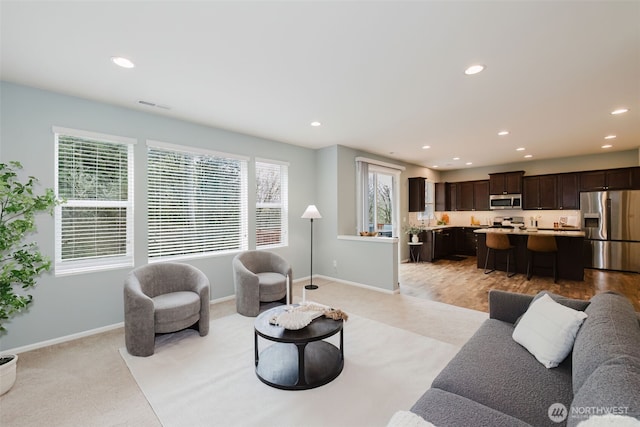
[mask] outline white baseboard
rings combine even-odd
[[[42,348],[78,339],[124,327],[124,322],[120,322],[115,324],[105,326],[81,332],[61,337],[39,342],[20,347],[12,348],[14,349],[3,350],[2,353],[9,354],[17,354]]]
[[[85,331],[31,344],[28,345],[0,351],[3,354],[18,354],[78,339],[124,327],[124,322],[120,322],[115,324],[105,326]],[[318,278],[337,282],[348,285],[388,294],[399,294],[399,288],[393,291],[359,283],[322,275],[314,275],[314,278]],[[210,301],[210,305],[224,302],[235,299],[235,294],[224,297],[215,299]],[[293,283],[305,282],[309,280],[309,276],[297,279],[294,279]]]
[[[43,341],[28,345],[0,351],[1,354],[18,354],[70,341],[110,331],[116,329],[124,327],[124,322],[120,322],[115,324],[105,326],[93,329],[48,340]],[[235,294],[220,298],[210,301],[210,305],[224,302],[235,299]]]

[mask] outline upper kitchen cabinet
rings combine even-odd
[[[631,173],[632,185],[632,189],[640,189],[640,166],[638,167],[633,167]]]
[[[469,181],[456,183],[457,187],[456,198],[456,210],[463,211],[489,211],[489,180],[481,180],[479,181]]]
[[[557,209],[557,175],[541,175],[539,176],[532,176],[524,177],[523,182],[523,208],[526,210],[541,209]]]
[[[580,172],[580,191],[593,191],[608,190],[629,189],[633,188],[634,168],[622,168],[618,169],[602,170]]]
[[[493,195],[512,194],[518,194],[522,193],[522,183],[524,171],[516,171],[512,172],[488,174],[490,175],[489,183],[489,194]]]
[[[451,192],[450,188],[451,184],[443,182],[441,183],[435,183],[435,211],[451,211]]]
[[[408,179],[409,195],[409,212],[420,212],[425,210],[425,178],[419,177],[418,177]]]
[[[474,181],[474,210],[479,211],[486,211],[490,210],[489,204],[490,180],[484,180],[480,181]]]
[[[572,210],[576,210],[580,209],[579,192],[579,173],[566,173],[557,175],[557,189],[558,201],[557,203],[558,209]]]

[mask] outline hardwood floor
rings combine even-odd
[[[490,289],[497,289],[534,295],[543,290],[578,299],[588,299],[597,293],[609,290],[620,292],[631,300],[636,310],[640,313],[640,274],[585,269],[585,281],[559,280],[554,285],[553,278],[533,276],[530,281],[526,281],[526,275],[520,273],[508,279],[505,272],[497,271],[486,275],[476,265],[476,257],[470,256],[461,261],[442,260],[432,263],[401,263],[399,271],[400,293],[482,311],[488,311],[488,301],[487,294]]]

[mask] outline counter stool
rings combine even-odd
[[[501,251],[507,251],[507,277],[512,277],[517,273],[516,262],[517,257],[514,252],[514,269],[513,273],[509,274],[509,266],[511,253],[516,248],[510,243],[508,235],[496,232],[490,232],[486,234],[486,241],[487,253],[485,261],[484,273],[488,274],[495,271],[496,263],[496,252]],[[487,272],[487,267],[489,256],[492,249],[494,252],[494,268]]]
[[[557,252],[558,250],[555,236],[533,235],[529,235],[527,241],[528,258],[527,269],[527,280],[530,280],[532,274],[532,270],[534,262],[534,254],[540,254],[551,255],[553,260],[553,271],[554,283],[557,283]]]

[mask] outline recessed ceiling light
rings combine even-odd
[[[428,145],[424,145],[423,147],[422,145],[422,149],[429,149],[432,147]]]
[[[611,148],[614,146],[610,144],[605,144],[607,145],[602,145],[601,148],[606,149]]]
[[[504,130],[497,133],[499,134],[497,135],[501,136],[505,136],[509,134],[509,131]]]
[[[520,147],[515,150],[517,151],[523,151],[526,149],[524,147]]]
[[[528,154],[523,157],[525,158],[532,158],[533,156],[534,155]]]
[[[611,113],[612,115],[616,115],[625,113],[629,111],[629,109],[627,108],[620,108],[615,110],[614,109]]]
[[[472,162],[466,162],[466,165],[472,165]]]
[[[111,57],[111,61],[115,64],[121,67],[126,68],[134,68],[135,64],[130,60],[126,58],[122,57],[117,57],[113,56],[115,57]]]
[[[616,135],[608,135],[604,137],[605,140],[609,140],[617,138],[616,137]]]
[[[431,166],[434,168],[438,168],[440,166],[436,165]]]
[[[468,75],[472,75],[477,74],[481,72],[485,69],[485,66],[480,64],[476,64],[469,67],[465,70],[465,74]]]
[[[321,126],[321,123],[318,121],[314,121],[310,123],[311,126],[316,127]]]
[[[458,157],[454,157],[453,160],[460,160],[460,158]]]

